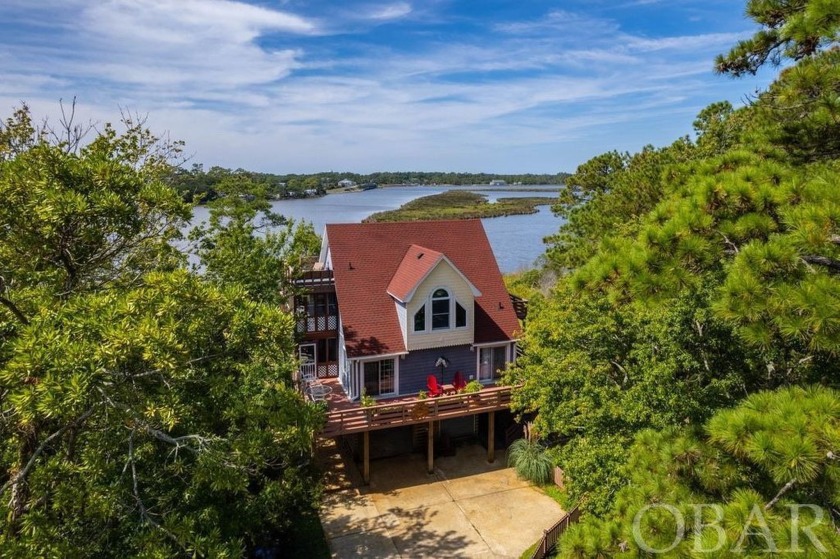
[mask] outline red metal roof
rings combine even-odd
[[[391,284],[402,293],[413,279],[424,270],[425,263],[407,268],[396,277],[404,260],[411,254],[417,260],[416,256],[425,249],[426,254],[441,253],[482,293],[475,300],[475,325],[474,340],[476,344],[510,340],[517,336],[520,327],[496,261],[480,220],[451,220],[447,221],[432,221],[327,225],[326,233],[335,280],[337,298],[349,357],[406,352],[393,298],[387,293]]]

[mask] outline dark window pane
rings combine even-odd
[[[366,395],[375,396],[380,394],[379,379],[379,362],[366,362],[364,365],[364,387]]]
[[[456,327],[465,327],[467,324],[467,316],[466,309],[456,302]]]
[[[443,289],[439,289],[434,292],[432,299],[432,329],[446,329],[450,328],[450,301],[448,292]]]
[[[449,328],[449,317],[448,312],[447,314],[437,315],[433,315],[432,320],[432,329],[445,329]]]
[[[426,329],[425,322],[426,320],[425,305],[420,308],[414,316],[414,331],[423,331]]]

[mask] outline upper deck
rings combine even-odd
[[[332,391],[324,400],[328,406],[327,422],[320,435],[326,438],[344,435],[455,418],[508,409],[510,405],[512,386],[487,386],[479,392],[471,393],[462,393],[420,400],[415,396],[409,396],[378,400],[375,406],[365,407],[348,399],[337,379],[331,378],[320,381],[330,387]]]

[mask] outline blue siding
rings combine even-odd
[[[469,380],[470,375],[476,376],[476,353],[469,345],[411,351],[405,358],[400,358],[399,367],[399,385],[400,395],[415,394],[421,390],[427,390],[427,376],[434,373],[440,382],[440,369],[434,366],[439,356],[444,356],[450,363],[444,371],[444,383],[452,383],[455,372],[460,370],[465,380]]]

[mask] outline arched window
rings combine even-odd
[[[432,306],[432,311],[431,315],[432,323],[432,330],[446,329],[450,329],[450,296],[448,291],[442,288],[434,291],[431,298]]]

